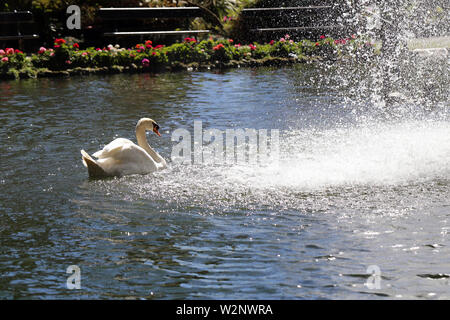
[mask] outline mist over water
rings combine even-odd
[[[192,206],[201,211],[211,212],[251,206],[255,209],[325,211],[337,205],[340,210],[347,211],[351,208],[361,210],[359,214],[409,212],[432,205],[436,198],[444,199],[448,193],[448,183],[450,176],[450,136],[449,107],[446,90],[441,88],[447,84],[447,73],[436,72],[432,84],[425,95],[420,81],[410,82],[414,78],[411,74],[396,90],[406,93],[409,87],[414,85],[417,90],[387,106],[380,96],[379,69],[376,63],[371,66],[360,64],[351,68],[345,64],[314,66],[320,70],[307,67],[299,68],[301,76],[281,81],[288,88],[281,96],[280,101],[270,100],[272,93],[265,91],[267,83],[263,81],[256,83],[260,90],[268,94],[269,98],[263,102],[251,96],[246,103],[261,103],[264,109],[262,115],[240,114],[229,127],[236,128],[281,128],[279,161],[253,164],[183,164],[169,163],[169,174],[163,172],[154,174],[152,178],[131,177],[126,189],[133,190],[132,196],[127,192],[127,197],[170,202],[171,208]],[[416,64],[416,75],[423,73],[423,69],[442,70],[439,66],[444,60],[437,58]],[[237,101],[242,92],[226,92],[229,101],[225,105],[241,110],[241,102]],[[226,129],[227,114],[222,120],[208,122],[204,130],[215,128]],[[276,83],[280,75],[277,71],[267,70],[263,74],[271,74]],[[193,132],[193,124],[186,121],[185,128]],[[229,79],[231,88],[240,80]],[[256,80],[261,80],[257,73]]]

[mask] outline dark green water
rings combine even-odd
[[[0,173],[0,299],[130,298],[141,299],[238,299],[393,298],[450,299],[450,240],[450,122],[447,96],[441,93],[419,99],[412,92],[409,100],[396,106],[379,106],[370,96],[375,92],[363,71],[344,67],[297,66],[292,68],[234,70],[223,73],[185,73],[154,75],[123,75],[0,82]],[[202,120],[204,128],[231,128],[280,129],[281,161],[278,167],[253,165],[235,166],[181,165],[170,162],[172,146],[171,133],[178,128],[192,129],[194,120]],[[169,163],[169,169],[153,174],[96,181],[90,181],[80,159],[80,148],[92,153],[118,136],[135,141],[134,126],[140,117],[151,117],[160,123],[162,138],[148,134],[149,141]],[[81,269],[81,289],[68,290],[66,268],[75,264]],[[377,265],[382,274],[379,289],[371,289],[365,285],[370,265]],[[441,88],[446,79],[431,79]]]

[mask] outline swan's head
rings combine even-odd
[[[159,125],[153,119],[147,118],[141,118],[138,122],[136,126],[136,130],[139,130],[137,129],[142,128],[146,130],[150,130],[152,131],[159,136],[161,136],[161,134],[159,132]]]

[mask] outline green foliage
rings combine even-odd
[[[170,46],[165,50],[167,57],[169,61],[174,61],[181,62],[186,64],[194,62],[203,62],[207,61],[208,56],[205,52],[205,50],[202,51],[202,47],[197,46],[195,42],[189,42],[185,41],[184,43],[177,43]]]
[[[295,52],[295,48],[297,47],[295,44],[295,46],[286,41],[283,42],[276,42],[276,43],[272,45],[272,48],[270,52],[271,56],[276,57],[282,57],[286,58],[290,56],[288,55]]]
[[[176,43],[166,47],[161,45],[155,46],[148,40],[143,44],[138,44],[133,48],[128,49],[110,45],[105,48],[96,48],[92,47],[82,50],[77,43],[70,43],[62,39],[56,39],[53,48],[40,48],[39,52],[28,56],[16,49],[9,48],[0,50],[0,76],[4,78],[35,77],[40,69],[59,71],[78,68],[107,68],[120,70],[124,68],[141,69],[145,71],[150,71],[167,66],[180,66],[194,63],[201,66],[219,63],[226,64],[232,60],[241,62],[263,60],[268,58],[291,59],[304,59],[308,56],[321,57],[332,60],[342,56],[367,58],[374,54],[374,45],[362,38],[335,39],[322,37],[317,41],[304,40],[299,42],[290,41],[289,37],[263,44],[257,43],[243,45],[236,43],[231,39],[221,39],[215,40],[211,38],[198,42],[194,39],[186,38],[182,43]]]

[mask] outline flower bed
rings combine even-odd
[[[12,48],[0,49],[0,78],[7,79],[27,78],[101,72],[157,72],[166,70],[226,68],[236,66],[246,66],[269,65],[302,62],[314,60],[335,60],[341,57],[347,56],[359,58],[367,58],[374,54],[374,45],[355,36],[345,39],[334,39],[322,36],[316,41],[306,40],[295,42],[287,35],[281,39],[264,44],[254,43],[244,45],[239,43],[235,43],[232,39],[212,39],[198,41],[194,38],[186,38],[183,42],[173,44],[169,46],[157,45],[149,40],[139,44],[132,48],[121,48],[117,45],[109,45],[103,48],[90,47],[82,50],[78,43],[69,43],[62,39],[56,39],[53,48],[40,48],[37,53],[27,55],[20,51]]]

